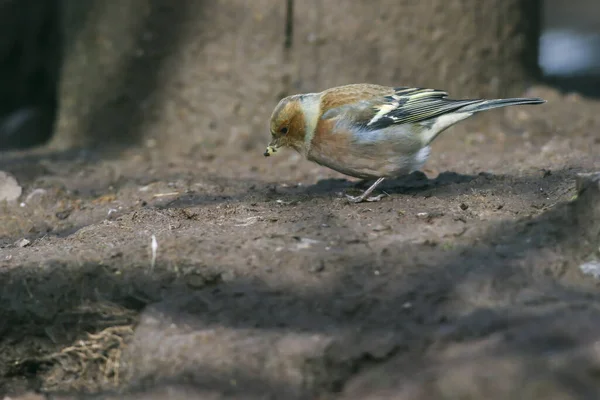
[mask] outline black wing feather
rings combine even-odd
[[[455,111],[460,108],[473,103],[481,102],[481,99],[459,100],[447,99],[448,94],[444,91],[434,89],[398,87],[394,89],[396,94],[385,97],[383,103],[376,106],[373,110],[374,111],[373,118],[366,124],[366,128],[372,130],[376,130],[385,128],[394,125],[419,122],[431,119],[444,114]]]

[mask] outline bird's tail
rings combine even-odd
[[[474,100],[446,100],[454,104],[447,108],[445,112],[438,116],[431,129],[426,130],[423,134],[424,143],[430,143],[442,132],[456,123],[469,117],[478,112],[503,107],[516,105],[539,104],[547,102],[540,98],[510,98],[508,99]]]
[[[474,113],[502,107],[517,105],[538,104],[542,104],[546,102],[546,101],[540,98],[510,98],[506,99],[502,99],[482,100],[478,102],[467,105],[455,111],[458,112],[465,112]]]

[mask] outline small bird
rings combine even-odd
[[[347,196],[351,202],[378,201],[383,195],[368,197],[385,178],[394,178],[419,170],[430,156],[430,144],[442,131],[478,112],[506,106],[545,103],[541,98],[475,99],[454,100],[447,97],[449,93],[437,89],[383,86],[372,84],[352,84],[328,89],[319,93],[298,94],[282,98],[273,111],[270,121],[271,140],[263,156],[269,156],[282,147],[291,147],[307,159],[347,175],[365,180],[377,180],[359,196]]]

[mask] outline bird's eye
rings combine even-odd
[[[288,133],[288,129],[287,127],[283,127],[280,129],[280,133],[285,135],[286,134]]]

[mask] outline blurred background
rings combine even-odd
[[[44,0],[3,0],[0,5],[2,37],[0,44],[0,149],[25,148],[45,143],[52,138],[54,148],[140,143],[141,138],[157,144],[167,153],[184,151],[196,153],[224,145],[253,149],[273,105],[283,95],[294,92],[320,90],[333,85],[363,81],[395,85],[433,86],[449,90],[456,97],[519,95],[525,86],[543,80],[567,92],[576,91],[591,97],[600,95],[600,4],[593,0],[490,0],[483,4],[475,0],[450,2],[378,1],[378,8],[368,1],[261,0],[250,3],[242,0],[182,0],[176,4],[165,0],[94,1]]]
[[[593,183],[600,165],[600,0],[0,0],[0,399],[32,390],[58,400],[79,392],[102,393],[92,399],[400,399],[404,400],[505,399],[575,400],[600,398],[600,313],[599,276],[600,187]],[[348,204],[343,194],[360,194],[360,183],[287,151],[276,157],[263,158],[270,113],[282,96],[360,82],[445,89],[455,98],[537,96],[547,100],[546,105],[500,109],[465,121],[437,139],[424,170],[384,182],[381,189],[390,195],[378,203]]]

